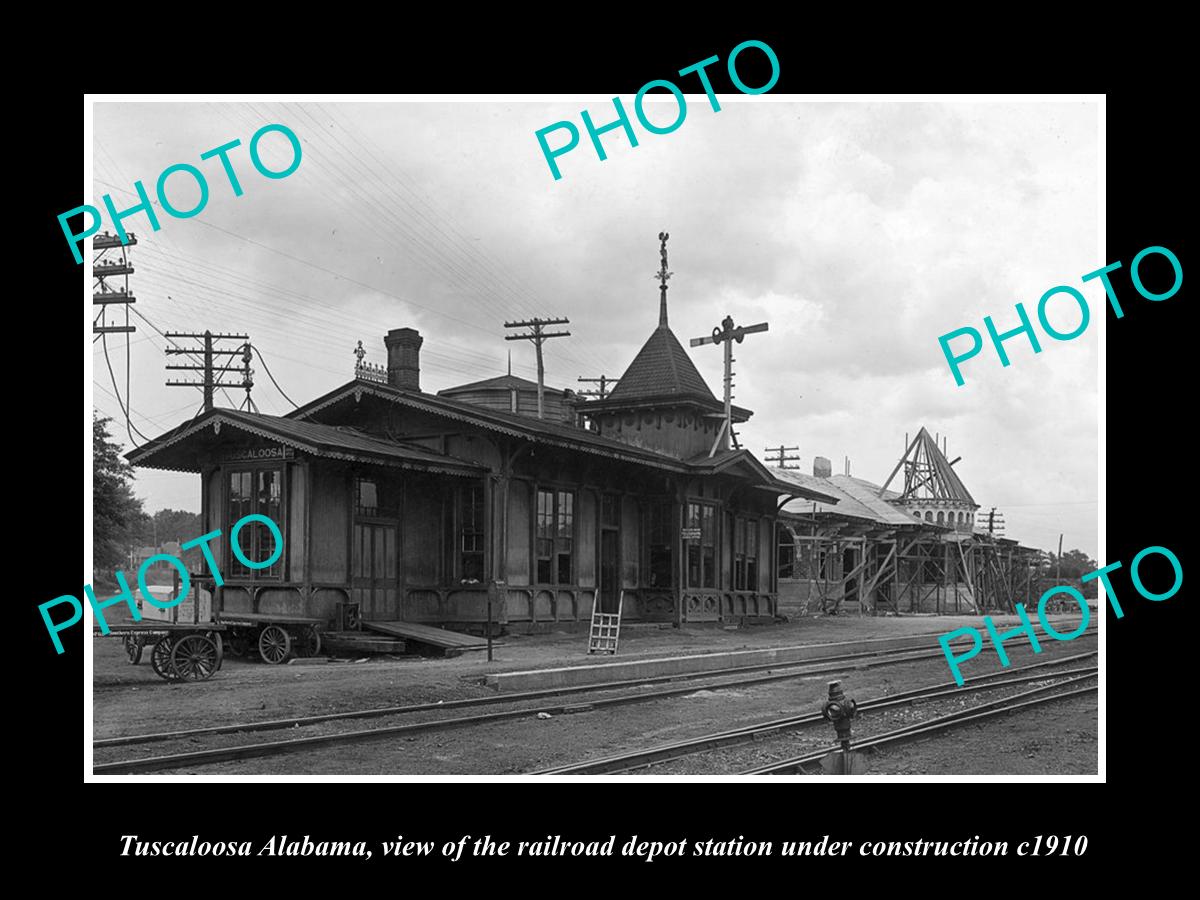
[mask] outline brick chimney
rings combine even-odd
[[[420,366],[419,355],[423,339],[417,330],[408,327],[390,330],[384,339],[388,355],[387,370],[388,384],[401,390],[420,391]]]
[[[832,472],[831,461],[827,458],[816,456],[813,462],[813,473],[814,477],[827,478],[831,477]]]

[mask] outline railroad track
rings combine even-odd
[[[213,748],[112,762],[98,763],[93,766],[93,774],[125,774],[173,769],[295,752],[324,746],[461,727],[467,727],[548,713],[578,712],[691,694],[698,690],[712,690],[716,687],[710,684],[692,685],[640,693],[590,699],[582,703],[561,703],[554,706],[525,707],[481,714],[352,731],[316,734],[282,740]],[[723,682],[722,687],[744,687],[749,684],[844,670],[845,665],[809,666],[802,671],[793,671],[786,674]],[[1093,652],[1045,662],[1037,666],[1059,666],[1091,656]],[[408,711],[419,709],[443,709],[447,704],[422,704],[415,707],[398,707],[393,709]],[[316,724],[348,715],[334,714],[330,716],[311,717]],[[488,702],[513,702],[519,695],[504,698],[478,698]],[[911,657],[879,661],[879,665],[908,661]],[[201,734],[212,734],[210,730],[200,730]],[[277,727],[276,723],[258,723]],[[539,696],[546,692],[530,692]],[[471,701],[457,701],[462,705]],[[287,721],[306,722],[300,719]]]
[[[715,749],[753,742],[767,735],[788,729],[824,723],[822,715],[818,711],[764,722],[699,737],[582,762],[538,770],[527,774],[540,775],[581,775],[616,774],[646,768]],[[1013,668],[967,679],[963,688],[951,681],[860,702],[857,706],[859,713],[954,696],[960,696],[1053,678],[1077,676],[1074,680],[1096,677],[1097,666],[1084,666],[1061,671],[1041,671],[1097,655],[1093,652]],[[1036,693],[1059,686],[1061,682],[1031,693]],[[971,712],[989,705],[983,704],[963,712]],[[818,759],[830,751],[826,748],[817,755]]]
[[[121,736],[92,741],[95,749],[134,745],[238,733],[249,733],[311,726],[330,722],[394,716],[433,711],[441,711],[537,701],[553,697],[615,690],[763,672],[768,673],[758,677],[729,679],[658,692],[646,692],[621,698],[623,702],[636,702],[640,698],[651,700],[701,690],[735,689],[751,685],[842,670],[846,663],[856,663],[855,668],[869,668],[879,665],[891,665],[944,656],[941,650],[932,651],[910,648],[900,648],[851,654],[837,654],[791,664],[764,664],[712,671],[659,676],[641,679],[622,680],[457,700],[442,701],[241,723],[175,731]],[[534,710],[552,713],[575,709],[581,704],[566,704]],[[1097,633],[1093,628],[1080,637],[1093,636]]]
[[[854,743],[852,749],[856,751],[903,743],[940,733],[963,725],[974,724],[1012,713],[1040,707],[1056,702],[1093,693],[1099,688],[1096,684],[1060,693],[1047,693],[1057,689],[1084,681],[1096,675],[1083,675],[1078,677],[977,706],[972,708],[863,739]],[[835,745],[820,750],[745,771],[740,775],[802,774],[815,770],[826,755],[840,749]]]

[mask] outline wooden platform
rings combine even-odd
[[[323,636],[323,647],[336,655],[358,655],[375,653],[400,655],[406,652],[407,646],[404,640],[354,631],[344,632],[326,632]]]
[[[449,650],[465,650],[484,649],[488,646],[486,638],[404,621],[362,621],[363,628],[401,638]]]

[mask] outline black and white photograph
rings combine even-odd
[[[1107,313],[1104,185],[1104,96],[845,96],[703,91],[695,78],[641,96],[400,96],[102,97],[90,105],[90,199],[63,224],[64,248],[90,276],[91,585],[78,596],[89,688],[85,725],[89,780],[558,779],[827,779],[1105,778],[1100,625],[1105,611],[1104,339]],[[1132,264],[1150,293],[1170,290],[1173,255],[1155,252]],[[67,634],[72,605],[46,606],[47,643]],[[1123,282],[1122,303],[1143,303]]]

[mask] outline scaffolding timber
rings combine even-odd
[[[888,482],[903,468],[905,472],[905,490],[897,492],[848,475],[809,475],[793,470],[775,469],[778,478],[838,496],[837,505],[792,500],[781,508],[779,526],[780,612],[785,615],[844,614],[982,614],[1014,611],[1016,602],[1032,608],[1039,597],[1041,552],[995,534],[993,512],[975,517],[978,508],[935,439],[923,428],[907,448]]]

